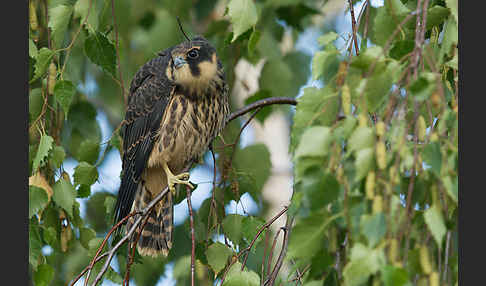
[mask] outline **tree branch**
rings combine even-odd
[[[267,98],[260,100],[256,101],[232,113],[231,113],[226,122],[226,124],[240,116],[241,116],[257,108],[269,105],[280,104],[284,104],[297,105],[297,100],[293,98],[289,97],[269,97],[271,98]]]
[[[189,187],[186,188],[187,196],[187,201],[190,220],[191,238],[191,269],[190,267],[191,273],[191,286],[195,286],[195,234],[194,223],[192,206],[191,201],[191,191]]]

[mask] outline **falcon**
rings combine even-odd
[[[222,64],[218,58],[215,48],[203,37],[197,36],[176,46],[168,48],[142,66],[135,75],[131,82],[126,112],[122,130],[123,146],[122,177],[115,208],[115,224],[132,212],[141,211],[161,192],[167,187],[171,190],[153,207],[136,247],[141,255],[155,257],[160,255],[167,256],[172,246],[173,214],[173,198],[176,184],[182,184],[194,188],[189,181],[189,173],[182,172],[189,169],[192,164],[197,162],[224,126],[229,113],[228,90]],[[136,216],[129,218],[126,228],[127,232],[136,220]],[[135,232],[131,239],[132,243],[139,233]]]

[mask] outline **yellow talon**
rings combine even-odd
[[[191,176],[187,172],[176,175],[173,174],[170,170],[166,163],[165,162],[163,167],[166,174],[169,190],[175,195],[176,190],[175,189],[175,185],[178,184],[184,184],[188,186],[192,189],[194,189],[194,187],[189,181],[189,177]]]

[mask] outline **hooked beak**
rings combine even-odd
[[[183,66],[183,65],[187,63],[181,56],[177,56],[176,58],[175,56],[173,63],[174,61],[174,66],[178,69]]]

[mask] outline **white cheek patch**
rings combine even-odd
[[[213,79],[216,74],[217,70],[216,54],[214,52],[212,57],[211,62],[207,61],[202,62],[198,65],[200,72],[199,80],[203,82],[208,82],[208,84],[211,79]]]
[[[175,70],[175,81],[183,85],[187,85],[191,83],[194,79],[190,70],[190,68],[188,64],[186,64],[184,65],[178,69]]]
[[[192,74],[190,68],[187,64],[180,68],[174,71],[175,81],[182,85],[186,86],[193,92],[204,92],[213,78],[217,75],[217,63],[216,54],[214,53],[212,57],[211,62],[207,61],[202,62],[197,65],[200,71],[199,76],[195,77]]]

